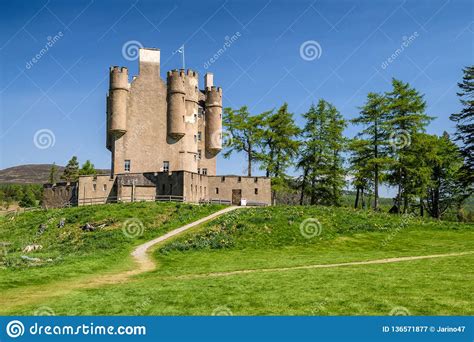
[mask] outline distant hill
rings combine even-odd
[[[50,171],[52,164],[28,164],[26,165],[21,165],[8,168],[0,170],[0,184],[41,184],[49,182],[49,177]],[[57,165],[57,177],[56,181],[60,181],[59,177],[62,174],[65,167]],[[105,174],[110,172],[110,170],[104,169],[98,169],[98,174]]]

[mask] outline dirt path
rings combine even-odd
[[[135,267],[131,270],[105,274],[86,276],[80,279],[69,279],[65,281],[50,283],[38,286],[33,286],[14,290],[13,293],[3,294],[0,300],[0,312],[7,312],[13,308],[28,304],[34,304],[48,298],[56,297],[65,295],[75,290],[89,289],[111,284],[121,283],[126,281],[133,276],[154,270],[157,266],[149,254],[150,249],[158,244],[192,228],[214,219],[219,216],[234,210],[246,207],[231,206],[169,232],[157,238],[136,247],[131,254],[135,262]]]
[[[218,272],[203,274],[195,274],[172,277],[175,279],[195,279],[213,277],[222,277],[235,275],[255,273],[278,272],[307,269],[326,268],[360,265],[383,264],[417,260],[438,258],[458,256],[473,254],[474,251],[467,251],[469,252],[464,252],[444,254],[417,256],[401,257],[361,261],[330,264],[318,264],[277,268],[255,269],[251,269],[223,272]]]

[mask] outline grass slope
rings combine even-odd
[[[45,284],[56,281],[103,272],[116,272],[131,266],[130,252],[134,246],[188,223],[192,222],[222,208],[218,205],[198,206],[187,204],[165,203],[131,203],[127,204],[114,204],[28,212],[15,216],[0,217],[0,241],[5,247],[1,249],[3,266],[0,270],[0,290],[5,291],[2,300],[6,298],[8,293],[19,288]],[[91,232],[84,232],[79,228],[86,223],[90,223],[96,226],[106,224],[104,228]],[[43,245],[43,250],[27,254],[22,251],[24,247],[33,244]],[[33,262],[22,259],[24,255],[40,259],[40,262]],[[41,224],[47,224],[44,234],[37,234]],[[65,227],[57,228],[60,219],[65,219]]]
[[[333,268],[294,270],[266,273],[259,272],[219,277],[188,278],[192,275],[239,270],[324,264],[377,259],[392,257],[440,254],[474,250],[474,225],[426,220],[338,208],[312,207],[287,207],[283,206],[242,210],[230,213],[161,245],[154,253],[159,265],[156,271],[138,276],[131,282],[75,292],[53,300],[48,299],[32,304],[26,304],[4,312],[11,314],[31,314],[42,304],[57,314],[203,315],[232,313],[236,315],[387,315],[393,310],[419,315],[473,315],[474,273],[472,269],[474,254],[436,259],[429,259],[386,264],[348,266]],[[301,229],[309,235],[312,227],[320,229],[321,234],[307,237],[301,234]],[[320,226],[308,226],[308,222],[319,222]]]

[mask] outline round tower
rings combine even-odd
[[[206,148],[210,153],[215,154],[219,152],[222,148],[222,88],[213,86],[206,89],[206,117]]]
[[[125,67],[119,67],[115,66],[110,68],[109,100],[109,107],[110,111],[109,116],[109,123],[108,127],[111,134],[117,137],[126,133],[126,123],[127,105],[129,89],[128,78],[128,69]]]
[[[186,113],[185,98],[186,93],[185,90],[185,80],[186,76],[184,70],[172,70],[167,73],[167,87],[168,93],[167,97],[168,119],[168,134],[175,139],[181,139],[185,134],[185,117]]]

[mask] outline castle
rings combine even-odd
[[[148,48],[139,49],[139,75],[133,77],[130,83],[127,67],[110,67],[109,93],[106,98],[106,147],[111,153],[111,175],[80,176],[78,182],[70,184],[45,185],[44,205],[50,207],[62,205],[66,202],[81,205],[101,203],[156,200],[175,200],[187,202],[214,202],[241,205],[271,205],[271,190],[270,179],[266,177],[248,177],[232,175],[216,175],[216,156],[222,149],[222,89],[213,85],[213,74],[207,73],[204,77],[204,89],[199,89],[198,73],[191,70],[173,70],[167,72],[166,83],[160,76],[160,50]]]

